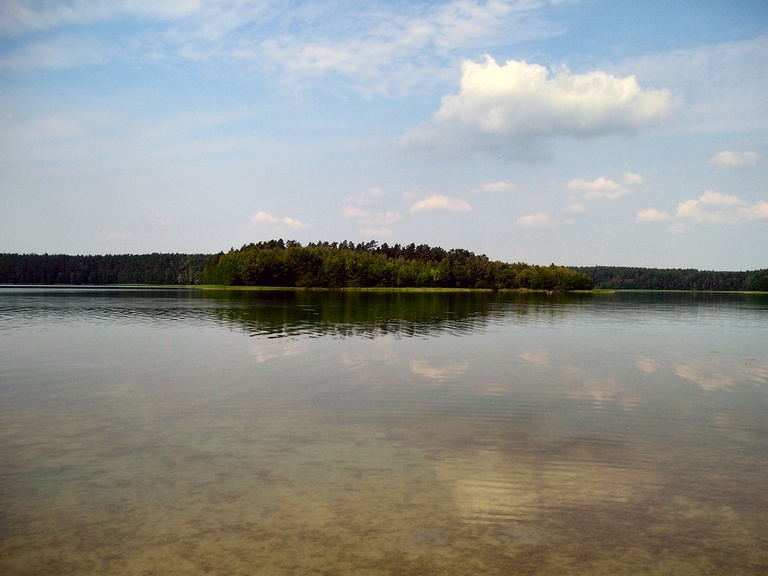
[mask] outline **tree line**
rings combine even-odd
[[[493,261],[484,255],[476,255],[466,250],[414,245],[340,242],[321,242],[302,245],[296,241],[279,239],[251,244],[214,255],[207,254],[77,255],[0,254],[0,284],[122,284],[187,285],[202,284],[284,286],[337,288],[344,287],[419,287],[566,290],[594,288],[628,290],[768,291],[768,270],[734,272],[604,266],[583,267],[541,266]]]
[[[168,254],[154,253],[142,255],[76,255],[0,254],[0,283],[9,284],[65,284],[90,285],[135,284],[168,285],[189,285],[201,283],[204,269],[212,256],[197,254]]]
[[[465,249],[446,249],[424,245],[379,244],[375,241],[355,244],[347,241],[310,243],[304,246],[295,241],[272,240],[266,242],[252,243],[235,250],[213,256],[203,272],[203,284],[239,286],[285,286],[331,288],[354,287],[478,288],[493,289],[587,290],[592,288],[592,280],[586,275],[561,266],[541,266],[493,261],[484,255],[477,255]]]
[[[589,276],[594,282],[595,288],[622,290],[692,290],[715,291],[768,291],[768,270],[744,271],[702,271],[695,269],[667,269],[601,266],[573,267],[576,271]]]

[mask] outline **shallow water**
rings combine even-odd
[[[478,293],[358,293],[18,288],[0,288],[0,574],[448,574],[702,574],[768,574],[768,297],[752,295],[670,294],[529,295]]]

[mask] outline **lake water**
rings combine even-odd
[[[340,293],[0,287],[0,575],[85,574],[166,575],[196,574],[503,575],[763,575],[768,573],[768,295],[660,294],[531,295],[480,293]]]

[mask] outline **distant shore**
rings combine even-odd
[[[666,294],[698,294],[702,295],[721,294],[768,295],[768,291],[740,290],[717,290],[651,289],[608,289],[596,288],[589,290],[551,290],[520,288],[510,289],[475,288],[387,287],[344,287],[338,288],[259,286],[237,286],[190,284],[186,285],[174,284],[86,284],[0,283],[0,288],[25,289],[35,288],[77,289],[121,290],[129,289],[144,290],[148,289],[161,290],[180,290],[266,292],[343,292],[352,293],[356,292],[377,293],[434,293],[438,294],[463,293],[503,293],[560,295],[571,294],[604,295],[631,293]]]
[[[713,293],[734,292],[759,294],[768,292],[768,269],[745,271],[712,271],[692,269],[671,269],[618,266],[546,266],[498,262],[462,249],[446,250],[425,245],[390,246],[373,242],[354,244],[348,242],[301,245],[292,241],[273,240],[245,246],[238,250],[216,254],[71,255],[59,254],[0,254],[0,285],[119,286],[183,286],[224,285],[230,287],[250,285],[255,289],[337,289],[445,291],[487,290],[570,291],[656,291]]]

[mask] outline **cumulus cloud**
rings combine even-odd
[[[636,218],[636,222],[656,222],[663,221],[671,219],[671,215],[667,213],[658,210],[654,208],[647,209],[638,211]]]
[[[507,153],[516,156],[524,156],[531,142],[558,136],[586,138],[619,133],[631,133],[654,124],[667,116],[673,108],[674,101],[670,90],[642,89],[634,76],[620,78],[599,70],[583,74],[573,74],[564,69],[552,73],[544,66],[511,60],[500,66],[490,55],[482,62],[465,61],[463,65],[459,93],[443,96],[440,108],[433,115],[432,121],[405,134],[400,141],[402,147],[410,149],[451,149],[453,153],[477,150]]]
[[[565,210],[573,214],[578,214],[583,213],[585,212],[585,208],[582,204],[578,203],[573,203],[575,204],[568,205]]]
[[[622,182],[626,185],[637,185],[641,184],[645,182],[645,179],[639,174],[626,172],[624,175]]]
[[[736,196],[709,190],[698,198],[685,201],[679,203],[674,215],[675,222],[670,229],[670,233],[677,234],[682,233],[690,229],[693,224],[735,224],[758,220],[768,220],[768,201],[759,201],[750,203]],[[654,222],[673,219],[671,215],[653,208],[638,211],[636,218],[637,222]]]
[[[569,190],[589,191],[612,192],[620,189],[620,186],[615,182],[604,177],[601,177],[593,181],[586,181],[585,179],[581,178],[572,179],[567,186]]]
[[[251,223],[262,223],[275,224],[281,221],[277,218],[268,213],[263,211],[260,211],[250,216]]]
[[[768,201],[760,201],[754,204],[739,209],[739,213],[743,218],[751,220],[762,219],[768,219]]]
[[[551,225],[552,221],[549,214],[543,213],[536,213],[534,214],[526,215],[518,218],[517,223],[518,225],[528,227],[542,227]]]
[[[735,196],[707,190],[700,198],[679,203],[676,212],[676,218],[682,219],[692,223],[699,223],[718,224],[725,223],[732,224],[748,220],[763,219],[768,218],[768,202],[762,201],[751,204]]]
[[[418,201],[411,206],[410,211],[414,213],[432,211],[465,212],[471,211],[471,207],[466,201],[455,198],[451,198],[438,194]]]
[[[757,165],[760,159],[760,155],[752,151],[737,152],[726,150],[719,153],[710,159],[710,164],[720,168],[733,169],[745,169],[753,167]]]
[[[585,192],[584,199],[598,199],[600,198],[613,199],[620,197],[629,193],[629,191],[621,187],[619,184],[612,180],[601,177],[593,181],[587,181],[582,178],[571,179],[566,187],[570,190]]]
[[[348,219],[355,220],[358,224],[360,233],[366,236],[380,238],[393,236],[393,231],[390,226],[402,220],[402,216],[396,211],[383,209],[381,205],[386,195],[382,188],[370,188],[365,192],[348,199],[348,204],[343,207],[343,216]]]
[[[350,219],[365,219],[370,217],[370,211],[361,208],[353,205],[343,207],[343,217]]]
[[[482,184],[479,188],[475,189],[473,192],[477,193],[486,192],[504,192],[513,190],[517,187],[513,184],[502,181],[497,181],[499,182],[494,182]]]
[[[289,217],[278,218],[264,211],[260,211],[250,216],[250,221],[254,224],[258,225],[262,224],[284,226],[294,230],[300,230],[312,227],[308,224]]]

